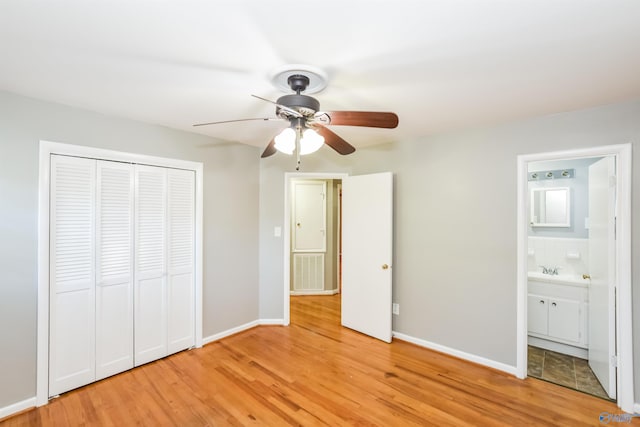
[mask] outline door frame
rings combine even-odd
[[[616,328],[617,372],[617,404],[625,412],[634,413],[634,388],[631,281],[631,193],[632,171],[632,143],[615,145],[521,155],[517,156],[517,322],[516,377],[523,379],[527,377],[527,295],[528,221],[529,204],[528,189],[528,162],[612,156],[616,158],[616,237],[616,257],[615,270],[617,279],[616,288]]]
[[[203,347],[203,322],[202,299],[203,273],[203,164],[198,162],[151,156],[78,145],[53,142],[41,140],[39,148],[38,229],[38,275],[37,284],[36,387],[36,406],[41,406],[48,403],[49,388],[48,384],[49,376],[49,265],[50,187],[50,156],[54,154],[121,162],[190,170],[195,171],[195,237],[194,241],[195,275],[195,347]]]
[[[284,176],[284,204],[283,243],[284,250],[283,255],[284,262],[283,273],[283,325],[287,327],[290,323],[290,267],[291,237],[291,185],[293,180],[300,179],[316,180],[343,179],[350,175],[346,173],[291,173],[287,172]]]

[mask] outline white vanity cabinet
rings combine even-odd
[[[587,348],[588,302],[588,291],[586,287],[578,285],[569,285],[553,283],[536,282],[529,280],[528,307],[528,332],[530,336],[583,348]]]

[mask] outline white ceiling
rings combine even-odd
[[[0,89],[104,113],[262,147],[282,128],[282,122],[245,122],[194,128],[193,123],[255,117],[274,117],[274,106],[249,96],[253,94],[272,99],[283,95],[270,84],[270,72],[286,64],[306,64],[323,69],[329,75],[329,87],[314,95],[324,110],[356,110],[395,111],[401,122],[395,130],[342,127],[331,128],[356,147],[438,133],[461,128],[583,108],[640,97],[640,0],[415,0],[325,0],[316,2],[279,0],[211,1],[50,1],[0,0],[0,5]]]

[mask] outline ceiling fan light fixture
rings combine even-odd
[[[294,130],[290,127],[285,129],[278,135],[274,139],[274,147],[279,151],[288,155],[292,155],[295,149],[295,144],[296,134]]]
[[[313,153],[320,149],[320,148],[324,143],[324,137],[318,134],[315,130],[311,129],[306,129],[303,133],[302,137],[300,141],[300,155],[304,155]]]

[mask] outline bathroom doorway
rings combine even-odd
[[[528,337],[527,376],[541,379],[606,399],[615,399],[615,368],[608,365],[609,345],[615,334],[615,304],[607,304],[608,292],[597,296],[598,283],[592,283],[590,273],[595,270],[609,276],[607,268],[615,263],[615,249],[607,244],[613,240],[613,225],[615,221],[615,190],[609,184],[610,176],[615,176],[615,156],[528,162],[528,189],[530,200],[527,259],[527,287]],[[610,281],[608,276],[602,283],[605,287]]]
[[[623,410],[633,411],[633,383],[631,348],[630,264],[630,145],[622,145],[564,152],[519,156],[518,219],[518,376],[539,378],[607,399],[616,400]]]

